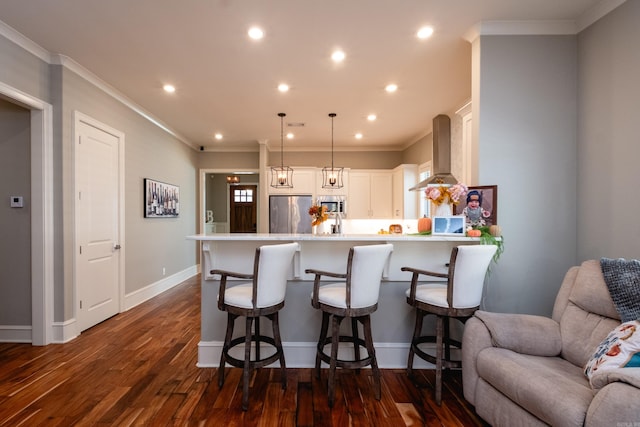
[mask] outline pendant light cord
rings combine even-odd
[[[332,143],[331,152],[331,168],[332,174],[334,171],[334,118],[336,115],[336,113],[330,113],[329,115],[331,118],[331,139]]]
[[[279,113],[278,116],[280,116],[281,120],[281,170],[285,171],[284,170],[283,151],[283,118],[287,115],[284,113]]]

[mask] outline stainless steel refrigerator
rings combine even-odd
[[[269,233],[276,233],[303,234],[309,234],[312,232],[311,223],[311,218],[308,212],[312,204],[312,196],[308,195],[293,195],[289,196],[281,195],[273,195],[269,197]]]

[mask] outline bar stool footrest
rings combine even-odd
[[[275,341],[272,337],[261,335],[257,337],[252,335],[252,342],[259,342],[264,344],[268,344],[275,349],[275,353],[269,356],[256,360],[251,360],[250,365],[251,369],[263,367],[273,363],[280,358],[282,350],[276,346]],[[244,367],[244,359],[239,359],[232,356],[229,353],[234,347],[245,344],[245,337],[237,337],[231,341],[228,349],[223,351],[225,354],[225,361],[229,364],[235,367],[242,368]]]
[[[371,365],[373,358],[371,354],[358,360],[352,359],[336,359],[336,367],[352,369],[357,369]],[[330,364],[331,360],[331,356],[324,351],[325,346],[332,344],[332,337],[327,337],[323,343],[319,343],[317,348],[318,352],[318,355],[323,362]],[[342,335],[338,337],[340,342],[356,343],[360,347],[366,350],[366,344],[364,339],[358,338],[354,340],[354,337],[346,335]]]
[[[428,353],[419,347],[420,344],[429,343],[436,343],[436,336],[428,335],[426,336],[422,336],[412,341],[411,345],[415,354],[424,360],[435,365],[436,363],[436,356]],[[446,359],[443,354],[443,358],[442,360],[444,368],[461,368],[461,361],[459,360]],[[450,347],[457,350],[461,350],[461,342],[449,338],[448,342]]]

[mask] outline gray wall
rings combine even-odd
[[[31,325],[31,242],[30,151],[30,111],[0,98],[0,325]],[[23,196],[24,208],[10,208],[10,196]]]
[[[638,102],[640,98],[640,56],[637,44],[640,39],[640,0],[628,1],[579,35],[578,41],[579,75],[578,174],[577,223],[578,233],[577,242],[579,260],[602,257],[640,259],[640,219],[640,198],[636,193],[640,179],[640,139],[637,126],[640,122]]]
[[[171,275],[195,265],[195,248],[193,242],[185,240],[185,236],[196,233],[196,183],[197,177],[196,160],[197,152],[179,141],[70,70],[57,65],[61,69],[63,78],[62,89],[63,168],[64,204],[65,211],[72,212],[74,201],[70,191],[73,184],[73,159],[72,155],[73,141],[73,112],[77,110],[125,134],[125,241],[122,246],[126,249],[125,295],[163,279],[162,269],[166,267],[166,274]],[[145,177],[180,186],[180,217],[173,219],[155,218],[151,219],[143,218],[143,186]],[[68,319],[73,313],[72,259],[68,256],[65,260],[65,315]],[[64,215],[64,236],[66,253],[72,250],[73,215]]]
[[[505,237],[505,252],[490,277],[485,304],[487,309],[497,311],[550,314],[555,295],[566,270],[576,263],[576,202],[577,174],[576,159],[577,79],[576,36],[483,36],[473,49],[480,49],[479,61],[475,62],[473,73],[479,75],[479,90],[474,89],[474,121],[477,120],[479,168],[479,185],[498,185],[498,218]]]
[[[166,268],[166,276],[179,272],[196,265],[196,245],[183,237],[196,233],[196,190],[198,153],[160,129],[95,86],[63,66],[49,64],[0,36],[0,82],[53,105],[53,125],[54,283],[54,321],[61,322],[72,319],[74,315],[73,266],[72,262],[74,225],[73,210],[73,111],[77,110],[125,134],[125,241],[122,245],[126,248],[125,293],[130,293],[150,285],[162,279],[162,267]],[[143,219],[143,180],[145,176],[181,186],[181,213],[179,219]],[[30,256],[25,256],[23,261],[29,268],[23,268],[23,264],[12,273],[11,281],[15,283],[29,283],[28,289],[18,286],[7,288],[4,279],[1,286],[0,297],[12,303],[12,310],[3,310],[0,324],[26,326],[31,325]],[[3,173],[11,175],[10,182],[16,181],[24,186],[24,173],[28,174],[29,168],[3,168]],[[17,151],[1,157],[17,165],[30,154]],[[28,231],[19,235],[21,239],[28,239]]]

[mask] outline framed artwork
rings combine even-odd
[[[457,215],[464,215],[466,219],[466,225],[474,227],[485,226],[489,226],[497,224],[497,204],[498,202],[497,185],[491,185],[487,186],[469,186],[466,197],[460,200],[458,204],[454,206],[454,213]]]
[[[466,231],[465,222],[465,217],[461,215],[457,216],[437,216],[433,217],[432,231],[432,235],[457,236],[465,236]]]
[[[179,187],[175,185],[165,183],[151,179],[145,178],[144,181],[144,218],[174,218],[179,216]]]

